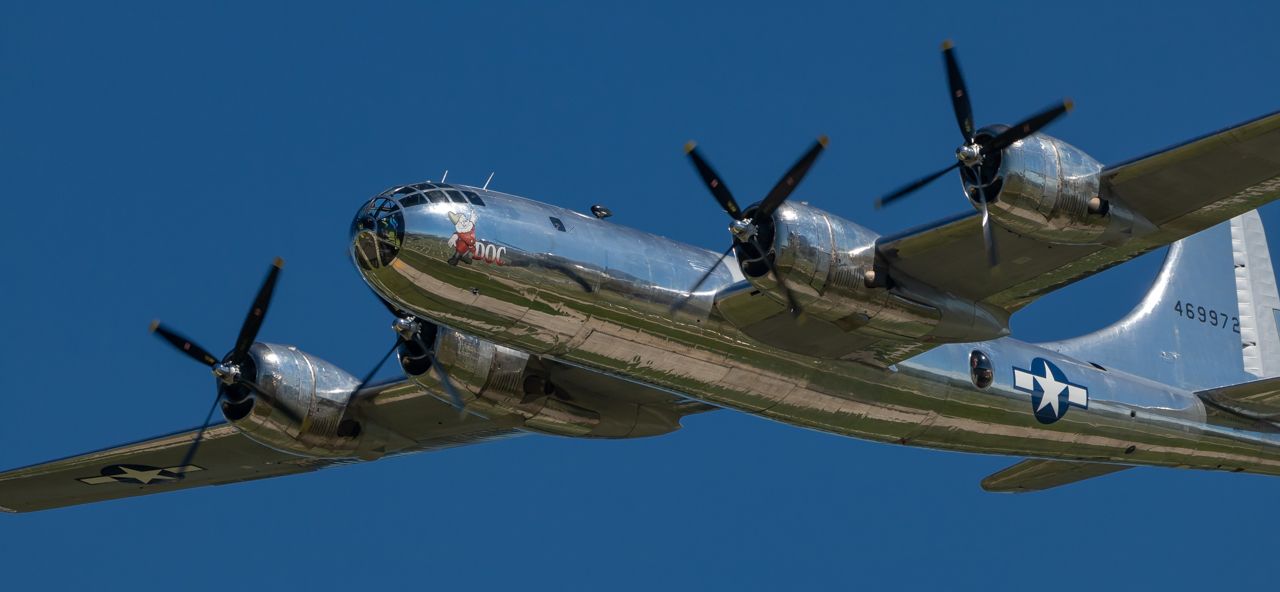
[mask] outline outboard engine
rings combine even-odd
[[[988,156],[980,166],[960,169],[966,192],[974,208],[981,210],[981,196],[985,195],[991,216],[996,223],[1016,233],[1050,243],[1065,244],[1115,244],[1156,229],[1149,221],[1118,203],[1110,202],[1101,196],[1099,174],[1103,166],[1081,150],[1059,139],[1037,133],[1024,138],[1004,149]],[[976,137],[979,142],[998,134],[1006,126],[991,126],[978,131]]]
[[[353,457],[359,441],[360,429],[358,424],[344,417],[349,400],[359,385],[359,380],[330,363],[290,346],[254,342],[249,351],[251,363],[241,371],[255,377],[256,390],[243,385],[233,385],[224,389],[224,399],[221,406],[224,416],[247,436],[260,443],[281,451],[313,457]]]

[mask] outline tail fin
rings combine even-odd
[[[1223,386],[1280,375],[1280,298],[1262,223],[1257,211],[1250,212],[1173,244],[1152,287],[1139,306],[1114,325],[1082,337],[1045,344],[1049,348],[1077,358],[1193,390]]]

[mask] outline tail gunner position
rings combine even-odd
[[[1035,491],[1142,465],[1280,474],[1280,298],[1257,208],[1280,196],[1280,114],[1274,114],[1134,160],[1107,166],[1040,130],[1071,109],[1067,100],[1014,125],[977,128],[953,48],[945,45],[944,63],[961,140],[954,163],[880,199],[887,206],[956,168],[973,212],[888,237],[789,197],[827,145],[818,140],[760,201],[743,208],[695,145],[687,149],[698,175],[730,219],[728,250],[718,254],[549,205],[481,188],[428,182],[390,188],[359,208],[351,228],[351,259],[393,317],[394,353],[406,378],[372,385],[378,366],[360,379],[294,347],[256,342],[281,264],[272,268],[231,352],[219,359],[164,324],[154,329],[179,350],[213,371],[218,380],[214,404],[228,422],[0,475],[0,507],[18,512],[308,471],[335,464],[535,433],[584,438],[634,438],[669,433],[689,414],[724,408],[837,434],[899,444],[1027,457],[981,482],[990,491]],[[1009,337],[1009,316],[1050,292],[1164,245],[1172,245],[1157,280],[1136,310],[1111,327],[1065,342],[1030,344]]]

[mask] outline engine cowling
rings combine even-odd
[[[774,213],[773,219],[760,227],[761,242],[770,245],[775,265],[805,313],[833,323],[842,330],[880,338],[940,341],[979,341],[1007,335],[1007,314],[938,292],[927,285],[905,281],[889,283],[888,274],[877,259],[875,246],[878,235],[859,225],[805,204],[789,202]],[[776,281],[759,261],[753,247],[744,245],[739,254],[743,273],[753,285],[782,303],[786,300]],[[740,326],[756,319],[729,319]],[[734,315],[730,307],[720,307],[727,317]]]
[[[250,438],[271,448],[302,456],[344,458],[357,456],[359,430],[343,419],[348,401],[359,384],[359,380],[330,363],[290,346],[256,343],[249,350],[255,383],[260,387],[259,391],[240,390],[227,392],[221,409],[228,420]]]
[[[508,417],[521,418],[524,429],[562,436],[611,438],[640,437],[668,433],[679,428],[679,417],[661,410],[607,396],[608,393],[566,392],[557,383],[553,371],[537,358],[525,353],[443,327],[428,326],[435,333],[432,345],[436,361],[444,366],[455,387],[460,389],[467,411],[489,418]],[[418,384],[445,401],[449,400],[436,373],[431,370],[428,358],[413,350],[414,345],[407,345],[401,349],[401,363],[407,375]]]
[[[1100,195],[1101,164],[1079,149],[1061,140],[1042,134],[1033,134],[990,156],[981,166],[980,175],[992,218],[996,223],[1016,233],[1049,243],[1066,244],[1115,244],[1153,230],[1153,225],[1121,204],[1109,202]],[[970,169],[961,168],[965,191],[975,209],[981,209],[978,187],[980,176]],[[1002,131],[1001,126],[978,131],[978,141]]]

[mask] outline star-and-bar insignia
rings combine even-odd
[[[1055,422],[1066,414],[1068,407],[1075,406],[1087,409],[1089,397],[1087,387],[1069,382],[1062,370],[1048,360],[1036,357],[1032,362],[1030,371],[1014,367],[1014,384],[1016,389],[1032,394],[1032,410],[1037,420],[1046,424]]]
[[[112,465],[101,468],[99,476],[81,478],[77,479],[84,483],[94,485],[109,483],[124,483],[148,485],[154,483],[175,481],[180,479],[183,474],[204,470],[201,466],[191,465],[162,468],[143,465],[126,464]]]

